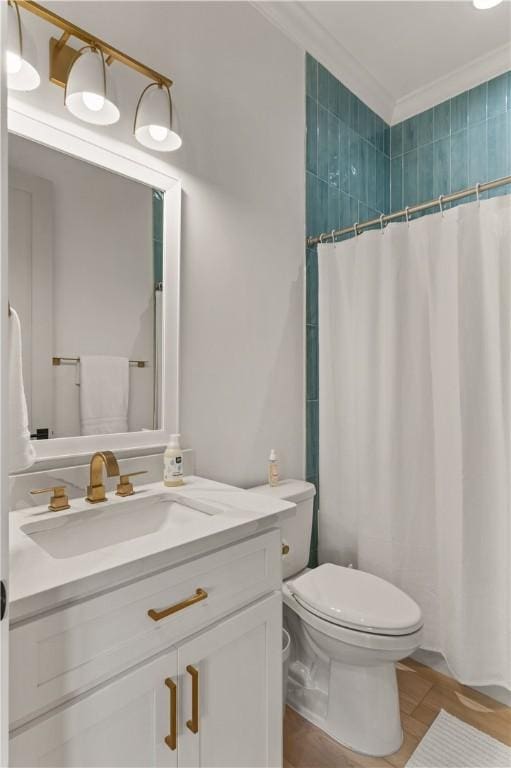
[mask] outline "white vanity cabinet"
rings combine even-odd
[[[165,736],[169,735],[170,714],[169,689],[165,684],[166,678],[175,679],[177,667],[177,652],[173,650],[103,686],[89,695],[70,703],[22,730],[11,738],[9,763],[12,768],[43,766],[50,768],[142,768],[174,768],[177,764],[177,750],[170,750],[165,741]]]
[[[55,768],[185,766],[189,768],[251,768],[280,765],[282,721],[280,531],[270,530],[178,566],[15,625],[11,631],[11,684],[12,698],[10,760],[12,766],[51,766]],[[160,619],[159,614],[182,601],[186,606]],[[192,601],[199,588],[208,597]],[[147,614],[151,609],[156,612],[157,620]]]
[[[280,594],[275,594],[191,639],[178,648],[178,674],[181,690],[179,710],[178,765],[187,768],[261,768],[281,765],[282,694],[281,625],[282,608]],[[194,678],[199,691],[197,722],[193,724]]]

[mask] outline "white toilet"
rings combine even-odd
[[[328,563],[310,571],[307,566],[312,525],[314,486],[303,481],[285,480],[275,487],[260,486],[251,490],[278,496],[297,504],[297,515],[282,524],[283,543],[289,545],[289,553],[283,557],[283,576],[284,624],[291,636],[292,646],[288,685],[288,703],[302,715],[347,747],[367,755],[384,756],[399,750],[403,738],[400,716],[395,662],[411,654],[420,646],[422,622],[421,609],[409,596],[385,580],[365,572]]]

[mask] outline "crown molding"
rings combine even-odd
[[[251,3],[259,12],[304,50],[308,52],[385,121],[390,122],[394,110],[395,100],[382,84],[378,82],[368,70],[340,44],[338,40],[300,4],[293,2],[262,2]]]
[[[491,79],[511,69],[511,43],[498,48],[396,100],[376,78],[353,56],[342,45],[306,8],[294,1],[285,2],[258,0],[250,4],[304,50],[308,52],[388,123],[395,124]]]
[[[406,95],[396,101],[392,115],[391,123],[394,124],[406,119],[493,78],[510,70],[511,66],[511,44],[506,44],[474,60],[467,65],[454,70],[429,84]]]

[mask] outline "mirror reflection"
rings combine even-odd
[[[9,138],[9,300],[20,319],[22,365],[31,437],[41,439],[96,434],[106,434],[158,429],[161,373],[163,192],[26,139],[11,134]]]

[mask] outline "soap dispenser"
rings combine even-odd
[[[273,447],[270,452],[268,467],[268,479],[269,485],[273,487],[279,485],[279,473],[278,458],[276,452]]]
[[[164,454],[164,470],[163,481],[165,486],[172,487],[183,485],[183,457],[182,450],[180,446],[180,434],[171,434],[169,443]]]

